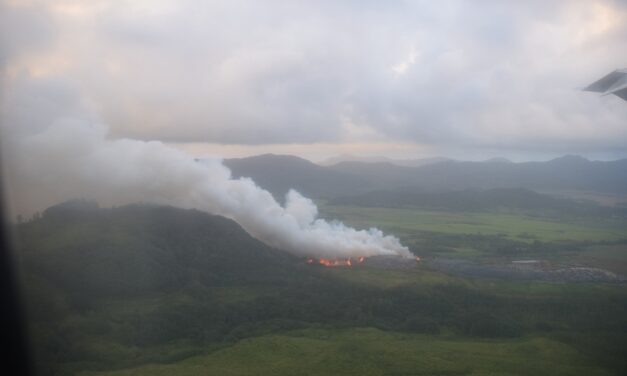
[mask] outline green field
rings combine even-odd
[[[320,202],[321,213],[326,218],[339,220],[349,225],[359,228],[377,227],[385,232],[396,236],[417,255],[470,260],[497,261],[526,258],[549,260],[556,262],[602,268],[620,274],[627,274],[627,220],[619,218],[561,217],[534,216],[521,212],[466,212],[430,211],[413,208],[391,208],[329,205]]]
[[[133,375],[340,375],[610,375],[607,371],[590,365],[590,360],[570,346],[546,338],[528,337],[510,340],[483,340],[386,332],[370,328],[354,328],[343,330],[322,330],[310,329],[294,331],[279,335],[270,335],[242,340],[230,347],[201,356],[196,356],[174,364],[161,365],[153,364],[126,370],[100,373],[87,372],[82,375],[116,376]]]
[[[609,241],[627,239],[627,220],[592,220],[537,217],[528,216],[523,214],[508,214],[489,212],[463,212],[429,211],[417,209],[321,205],[321,212],[324,217],[340,220],[349,225],[361,228],[376,227],[396,235],[402,239],[420,232],[430,232],[448,234],[467,234],[502,235],[508,238],[523,241]]]
[[[598,283],[581,283],[573,284],[536,281],[511,281],[479,279],[474,279],[452,276],[441,272],[430,270],[423,265],[413,270],[388,270],[364,268],[336,268],[323,270],[330,277],[338,278],[351,283],[381,289],[409,288],[415,291],[428,291],[436,287],[455,285],[464,287],[472,290],[499,296],[537,298],[559,298],[569,295],[584,298],[591,295],[604,296],[609,299],[627,299],[627,290],[624,286]]]

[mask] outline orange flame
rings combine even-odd
[[[317,264],[322,265],[328,267],[352,266],[356,264],[360,264],[364,262],[365,258],[364,256],[353,259],[354,258],[338,259],[330,259],[322,258],[318,259],[308,258],[306,261],[307,264]]]

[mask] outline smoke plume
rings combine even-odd
[[[394,236],[386,236],[379,229],[357,230],[349,227],[340,222],[319,219],[316,204],[293,190],[287,194],[285,206],[281,206],[268,191],[261,189],[249,178],[232,179],[230,170],[217,159],[199,162],[187,154],[160,142],[125,139],[108,139],[106,126],[89,124],[80,119],[60,118],[48,126],[33,132],[15,131],[4,133],[7,158],[6,171],[10,202],[17,212],[31,212],[67,199],[80,197],[94,199],[105,205],[114,205],[137,202],[146,202],[198,209],[233,219],[253,236],[270,245],[297,255],[332,258],[358,256],[387,255],[411,256],[410,252]]]

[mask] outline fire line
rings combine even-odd
[[[306,260],[307,264],[316,265],[322,265],[328,267],[348,267],[359,264],[363,263],[366,258],[362,256],[356,258],[334,259],[318,258],[320,259],[309,258]]]

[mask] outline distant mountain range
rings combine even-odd
[[[381,156],[363,157],[348,155],[345,154],[330,158],[324,161],[319,163],[319,165],[326,166],[331,166],[343,162],[354,162],[377,163],[388,163],[399,166],[412,167],[417,167],[449,160],[449,158],[439,157],[412,159],[394,159]]]
[[[270,191],[277,199],[282,200],[289,189],[294,189],[310,198],[334,197],[352,194],[357,188],[359,192],[364,192],[360,187],[368,189],[372,186],[371,182],[372,178],[368,176],[360,176],[356,174],[318,165],[304,159],[292,156],[266,154],[258,156],[238,159],[225,159],[224,164],[231,169],[234,177],[250,177],[261,187]]]
[[[280,200],[289,189],[293,188],[312,198],[333,198],[379,190],[432,191],[475,189],[480,190],[499,188],[521,188],[538,191],[578,191],[620,194],[627,194],[627,159],[606,162],[600,161],[590,161],[582,157],[569,155],[544,162],[532,162],[514,163],[502,159],[490,160],[482,162],[470,162],[446,160],[414,167],[397,165],[387,162],[366,162],[354,161],[340,162],[330,166],[321,166],[294,156],[266,154],[247,158],[225,160],[225,165],[231,169],[235,177],[249,176],[262,187],[272,192]]]

